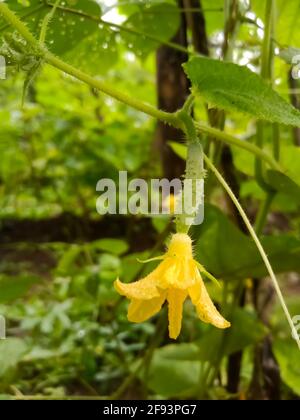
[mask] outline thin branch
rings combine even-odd
[[[175,113],[174,114],[162,111],[149,104],[139,100],[118,90],[99,79],[96,79],[89,75],[66,63],[48,51],[45,55],[45,61],[55,67],[83,82],[117,100],[139,111],[177,127],[181,125]]]
[[[270,155],[255,145],[246,141],[243,141],[233,136],[215,128],[199,123],[194,123],[199,133],[203,133],[207,134],[216,139],[230,145],[236,146],[245,150],[246,150],[264,161],[270,165],[273,169],[278,171],[283,172],[283,170],[278,162]]]

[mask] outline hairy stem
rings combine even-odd
[[[121,102],[130,106],[135,109],[153,117],[171,124],[177,127],[182,125],[177,118],[176,114],[166,112],[159,110],[153,106],[137,99],[132,96],[127,95],[104,82],[89,75],[66,63],[62,60],[52,54],[53,53],[48,52],[45,55],[45,61],[53,66],[93,87]]]
[[[186,107],[184,107],[178,114],[178,118],[180,118],[184,125],[184,130],[186,135],[187,149],[185,179],[182,194],[182,200],[183,212],[176,217],[176,228],[177,232],[187,233],[189,230],[197,214],[202,197],[199,197],[197,190],[200,186],[199,181],[204,180],[205,174],[204,167],[203,148],[198,138],[195,124],[191,116],[185,111]],[[185,105],[189,106],[189,99]]]
[[[22,21],[23,20],[28,18],[36,14],[42,10],[46,8],[45,4],[40,4],[40,5],[26,13],[21,16]],[[10,27],[11,25],[9,22],[7,23],[1,27],[0,28],[0,33],[4,31]]]
[[[9,8],[5,3],[0,3],[0,12],[9,24],[19,31],[18,32],[24,37],[24,38],[27,42],[33,46],[38,47],[39,47],[39,43],[28,29],[25,24],[23,24],[17,16]]]

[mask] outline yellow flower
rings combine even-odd
[[[180,333],[182,320],[182,314],[184,301],[189,296],[196,308],[199,318],[206,323],[210,323],[218,328],[224,329],[230,327],[230,323],[223,318],[217,310],[209,296],[201,276],[200,271],[205,271],[201,265],[193,259],[192,244],[191,238],[186,234],[179,233],[172,236],[167,252],[162,257],[156,258],[163,260],[156,269],[143,279],[129,284],[125,284],[116,279],[115,287],[118,292],[131,300],[128,311],[128,320],[132,322],[142,322],[148,319],[157,313],[161,308],[164,302],[168,301],[169,331],[170,338],[176,339]]]
[[[175,194],[171,194],[167,196],[164,199],[162,204],[163,208],[171,214],[175,214],[176,210],[176,206],[178,198],[178,196],[173,195]]]

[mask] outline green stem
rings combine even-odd
[[[255,225],[255,230],[258,236],[260,236],[261,235],[264,228],[269,211],[274,199],[276,192],[269,191],[271,192],[267,193],[266,197],[260,209],[256,218]]]
[[[235,41],[237,34],[239,26],[239,2],[236,0],[225,0],[224,3],[225,7],[224,8],[225,21],[224,36],[224,40],[222,50],[222,55],[225,61],[233,61],[233,54]]]
[[[255,225],[256,234],[261,235],[264,227],[270,210],[277,193],[273,189],[268,186],[268,190],[264,201],[261,207],[256,218]],[[279,160],[280,156],[280,148],[279,129],[278,124],[273,124],[272,129],[273,127],[273,152],[275,159]]]
[[[264,178],[264,174],[262,160],[257,158],[255,162],[255,177],[258,184],[262,190],[271,195],[275,192],[273,187],[272,187],[266,182]],[[256,145],[259,150],[263,150],[263,146],[264,130],[265,125],[263,121],[258,121],[257,124],[256,140]]]
[[[23,20],[28,18],[34,15],[42,10],[46,8],[46,5],[44,4],[42,4],[40,5],[26,13],[21,16],[22,21]],[[0,28],[0,33],[4,31],[10,27],[12,25],[9,23],[7,23],[1,27]]]
[[[190,96],[187,100],[184,106],[181,110],[177,112],[177,116],[179,120],[181,120],[183,125],[187,140],[187,143],[198,143],[198,138],[194,120],[192,118],[188,113],[186,110],[190,108],[191,102],[193,98],[193,97]]]
[[[273,269],[266,253],[262,245],[243,208],[236,197],[228,184],[221,174],[207,156],[203,156],[207,165],[212,171],[220,183],[226,191],[235,205],[245,224],[250,234],[253,239],[258,250],[263,260],[272,281],[275,290],[292,332],[300,351],[300,338],[295,327],[285,301]]]
[[[39,47],[39,43],[31,33],[25,25],[20,20],[9,8],[5,3],[0,3],[0,12],[10,25],[11,25],[16,29],[17,29],[27,42],[33,46],[38,48]]]
[[[210,273],[199,263],[197,261],[196,264],[200,272],[201,273],[211,281],[219,288],[222,288],[221,283]]]
[[[45,61],[55,67],[70,75],[71,75],[77,79],[82,81],[121,102],[130,106],[135,109],[153,117],[168,123],[177,127],[180,127],[181,125],[177,118],[176,114],[165,112],[157,109],[153,106],[144,102],[139,100],[120,91],[111,86],[109,86],[104,82],[89,75],[66,63],[62,60],[55,56],[50,52],[46,52],[45,57]]]
[[[190,94],[186,100],[181,110],[189,115],[190,115],[192,111],[192,107],[194,103],[195,99],[194,95],[192,94]]]
[[[266,0],[265,13],[265,20],[264,37],[262,47],[262,58],[261,75],[263,79],[271,81],[272,69],[273,56],[272,45],[272,40],[274,24],[274,17],[275,7],[274,0]]]
[[[278,171],[283,172],[283,170],[278,162],[270,155],[255,145],[251,143],[241,140],[222,131],[212,127],[210,127],[200,123],[195,123],[196,128],[198,132],[207,134],[213,137],[217,140],[221,141],[227,144],[239,147],[251,153],[260,159],[264,161],[269,164],[271,168]]]
[[[272,45],[272,38],[274,26],[274,7],[275,5],[274,0],[266,0],[265,13],[265,24],[264,37],[262,46],[261,57],[261,77],[269,83],[271,83],[272,79],[273,50]],[[263,166],[261,160],[257,159],[255,167],[256,174],[256,178],[259,185],[263,190],[267,192],[268,197],[271,197],[273,195],[274,189],[265,181],[263,173]],[[262,149],[264,141],[264,131],[265,123],[260,120],[257,124],[257,146]]]
[[[272,125],[273,133],[272,140],[273,138],[273,153],[274,157],[278,162],[280,159],[280,153],[281,149],[280,138],[280,129],[278,124],[277,123]]]
[[[263,79],[270,83],[272,82],[273,66],[273,57],[274,55],[272,43],[272,38],[274,31],[275,21],[274,23],[275,13],[275,0],[266,0],[265,19],[265,25],[264,38],[262,46],[262,54],[261,75]],[[276,190],[265,181],[263,170],[263,164],[260,159],[256,159],[255,166],[255,173],[258,184],[266,193],[265,199],[258,213],[255,225],[256,231],[259,236],[262,232],[276,194]],[[274,159],[278,161],[280,157],[280,149],[279,128],[277,124],[272,125],[273,137],[273,153]],[[264,141],[264,129],[267,125],[263,121],[257,122],[257,146],[262,149]]]

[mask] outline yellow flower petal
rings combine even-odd
[[[128,311],[128,320],[136,323],[143,322],[147,320],[153,316],[158,312],[159,312],[166,298],[166,293],[162,293],[161,296],[150,299],[146,301],[144,300],[135,300],[137,299],[132,300],[129,306]]]
[[[179,276],[180,278],[180,282],[178,288],[180,285],[180,288],[184,289],[188,289],[188,288],[193,286],[193,285],[197,284],[198,280],[197,275],[198,277],[198,269],[196,264],[194,260],[190,259],[183,259],[181,263],[181,267]]]
[[[229,328],[231,325],[228,321],[223,318],[216,308],[214,304],[210,298],[200,274],[198,274],[198,284],[188,289],[189,294],[193,303],[196,307],[197,313],[199,317],[203,322],[211,324],[218,328],[223,329]]]
[[[183,304],[187,296],[187,292],[179,289],[172,288],[168,290],[167,299],[168,303],[169,331],[169,335],[171,339],[176,339],[180,333],[181,329],[182,320]]]
[[[116,290],[119,294],[123,295],[130,299],[145,300],[149,300],[156,297],[160,297],[160,293],[156,286],[155,278],[151,274],[143,279],[129,284],[123,283],[118,279],[115,281],[114,286]]]
[[[128,311],[128,320],[134,322],[142,322],[148,319],[157,313],[161,308],[166,298],[168,302],[169,326],[169,332],[170,338],[177,339],[181,329],[183,305],[188,293],[196,307],[199,318],[206,323],[210,323],[219,328],[226,328],[230,327],[230,323],[223,318],[216,308],[209,296],[199,271],[203,271],[209,278],[214,279],[202,266],[193,259],[192,240],[187,234],[180,233],[172,236],[167,252],[161,257],[154,258],[163,260],[152,273],[140,280],[126,285],[118,280],[114,284],[117,291],[131,300]]]
[[[177,259],[167,258],[160,264],[161,270],[161,276],[159,280],[159,285],[162,289],[166,289],[170,287],[174,287],[175,285],[179,283],[179,279],[180,269],[181,263]]]

